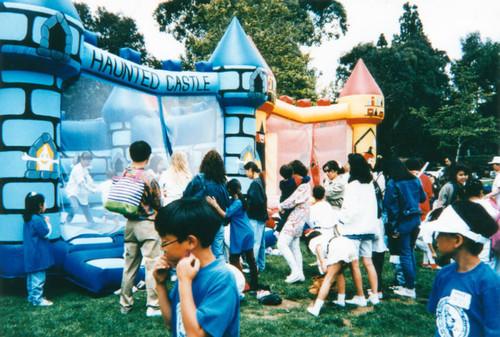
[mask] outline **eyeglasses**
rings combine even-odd
[[[161,248],[165,248],[170,245],[176,242],[178,242],[178,239],[168,242],[164,243],[161,244]]]

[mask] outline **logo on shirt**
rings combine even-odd
[[[468,336],[470,329],[469,320],[467,315],[462,307],[457,306],[450,303],[450,297],[443,297],[439,302],[437,308],[437,320],[436,318],[437,328],[440,336],[455,337]]]
[[[186,333],[185,328],[183,324],[183,322],[181,310],[181,303],[179,302],[176,307],[176,336],[179,337],[186,337]]]

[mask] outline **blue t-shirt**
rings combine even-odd
[[[455,337],[462,336],[500,336],[500,277],[486,263],[480,262],[478,266],[468,272],[458,273],[456,262],[443,268],[436,276],[428,303],[428,310],[437,314],[435,336],[451,336]]]
[[[247,215],[243,208],[242,203],[240,199],[232,199],[229,207],[226,212],[226,219],[230,219],[230,254],[240,254],[241,252],[253,249],[254,243],[254,235],[252,226],[251,226]]]
[[[54,264],[54,260],[49,239],[44,237],[49,233],[48,225],[41,215],[35,214],[28,222],[24,223],[23,232],[23,258],[25,273],[31,273],[46,270]]]
[[[230,337],[239,336],[239,296],[234,275],[229,269],[224,261],[218,259],[208,265],[200,269],[193,281],[192,285],[193,297],[197,310],[196,315],[198,322],[208,335],[216,337],[219,336]],[[170,293],[172,316],[171,320],[172,334],[173,337],[184,337],[186,334],[182,319],[179,294],[177,281]]]

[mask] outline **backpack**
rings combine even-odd
[[[126,177],[126,170],[122,177],[115,177],[109,191],[108,198],[105,203],[104,207],[109,211],[121,214],[125,216],[137,216],[140,202],[145,188],[145,183],[138,179],[144,170],[139,170],[135,177],[136,178]]]
[[[207,195],[207,191],[205,183],[204,175],[202,174],[197,174],[196,177],[198,177],[200,180],[202,188],[193,195],[193,197],[198,198],[205,199]]]

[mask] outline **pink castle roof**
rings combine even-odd
[[[359,59],[351,74],[346,83],[339,97],[354,95],[371,94],[384,96],[381,90],[375,81],[364,63],[362,59]]]

